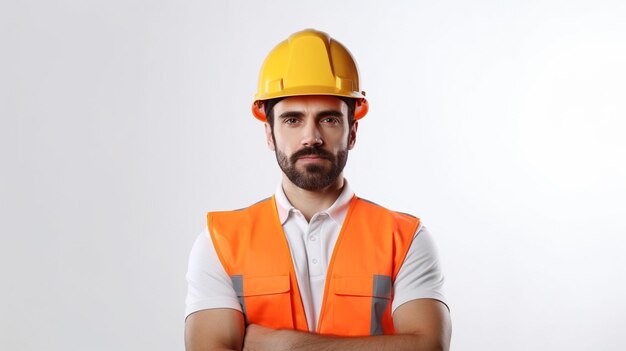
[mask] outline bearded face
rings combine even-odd
[[[297,186],[305,190],[314,191],[322,189],[334,183],[342,172],[347,162],[348,153],[347,149],[341,150],[334,154],[320,148],[314,147],[301,149],[289,156],[277,149],[276,150],[276,157],[280,167],[289,180]],[[318,162],[308,162],[298,167],[298,160],[313,159],[308,156],[316,156],[322,161]]]
[[[338,181],[341,176],[347,161],[348,151],[353,147],[356,134],[356,125],[351,125],[348,121],[348,105],[341,99],[331,96],[296,96],[282,99],[272,109],[272,125],[266,122],[266,135],[268,147],[275,152],[278,163],[286,178],[294,185],[304,190],[313,191],[321,190]]]

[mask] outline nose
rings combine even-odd
[[[306,125],[303,131],[303,136],[301,142],[303,146],[308,147],[319,146],[323,144],[323,142],[320,131],[318,127],[317,123],[311,122]]]

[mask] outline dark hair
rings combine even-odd
[[[266,112],[266,118],[273,132],[274,118],[274,111],[273,109],[276,104],[286,97],[280,97],[282,98],[277,98],[265,100],[265,104],[264,108]],[[354,116],[356,101],[352,98],[338,96],[336,97],[342,100],[347,104],[348,108],[348,122],[350,128],[355,122]]]

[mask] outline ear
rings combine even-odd
[[[264,123],[266,138],[266,142],[268,147],[271,151],[275,151],[275,146],[272,134],[272,128],[267,121]]]
[[[358,121],[354,121],[354,122],[351,128],[350,128],[348,140],[348,150],[352,150],[354,147],[356,141],[356,137],[358,126]]]

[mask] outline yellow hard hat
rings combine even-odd
[[[257,91],[252,108],[253,115],[264,123],[266,119],[263,100],[291,96],[312,95],[329,95],[356,99],[355,112],[355,119],[360,119],[366,115],[368,108],[365,92],[359,90],[359,75],[356,63],[348,50],[341,44],[325,33],[311,29],[307,29],[293,34],[286,40],[278,44],[269,54],[263,64],[260,72]]]

